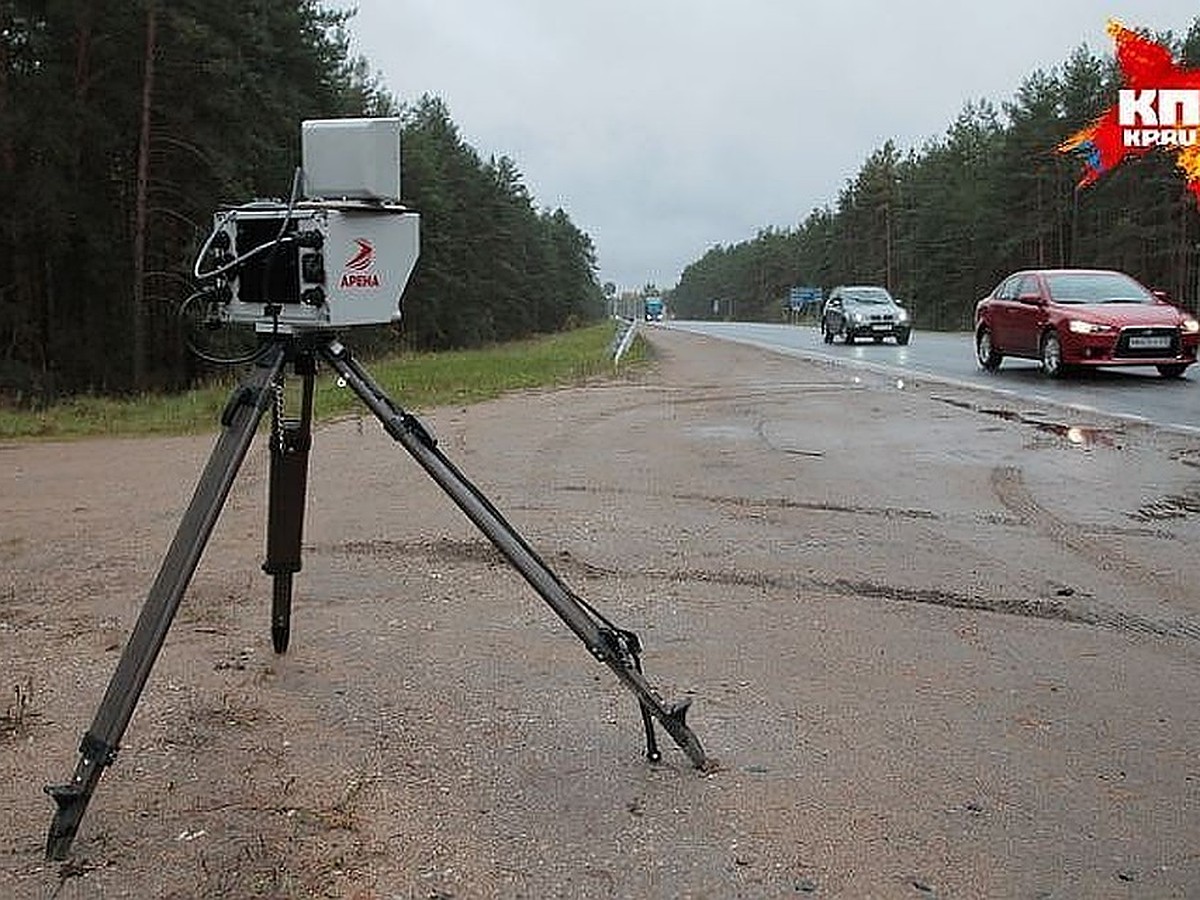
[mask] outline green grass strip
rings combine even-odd
[[[617,373],[612,362],[613,325],[607,322],[572,331],[478,350],[411,354],[363,360],[372,375],[396,402],[409,409],[478,402],[523,389],[578,384],[597,377],[612,377]],[[59,440],[94,436],[169,435],[216,431],[222,411],[238,375],[232,375],[219,383],[173,395],[147,395],[127,399],[82,395],[40,410],[0,409],[0,439]],[[365,408],[351,390],[338,387],[324,369],[317,379],[315,408],[318,421]],[[620,363],[623,372],[646,359],[646,345],[638,339]],[[291,378],[288,385],[298,385],[298,379]]]

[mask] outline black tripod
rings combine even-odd
[[[58,805],[47,837],[46,856],[58,860],[66,858],[102,771],[115,760],[120,743],[172,621],[264,413],[272,407],[266,570],[273,578],[271,629],[275,652],[284,653],[289,641],[293,575],[301,569],[301,545],[312,421],[313,385],[318,358],[330,366],[373,412],[389,435],[401,444],[523,576],[601,663],[605,663],[638,699],[645,730],[648,760],[660,760],[652,719],[657,719],[699,770],[713,765],[685,720],[689,701],[667,705],[642,674],[638,635],[615,626],[567,588],[483,494],[440,452],[432,436],[415,417],[393,403],[337,339],[317,333],[268,337],[251,375],[234,390],[221,417],[221,432],[90,727],[81,740],[80,759],[70,782],[44,788]],[[302,380],[300,418],[286,420],[282,414],[283,385],[288,364]]]

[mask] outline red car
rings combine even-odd
[[[1122,272],[1094,269],[1026,270],[1010,275],[976,305],[975,342],[978,362],[984,370],[996,371],[1005,355],[1039,360],[1044,373],[1056,378],[1074,367],[1109,366],[1155,366],[1162,377],[1177,378],[1196,360],[1200,333],[1198,320]]]

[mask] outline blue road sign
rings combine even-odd
[[[823,290],[818,287],[794,286],[789,289],[788,305],[791,310],[801,310],[810,305],[819,305],[823,299]]]

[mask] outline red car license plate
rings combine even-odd
[[[1128,342],[1129,349],[1165,349],[1170,347],[1171,343],[1170,338],[1165,336],[1130,336]]]

